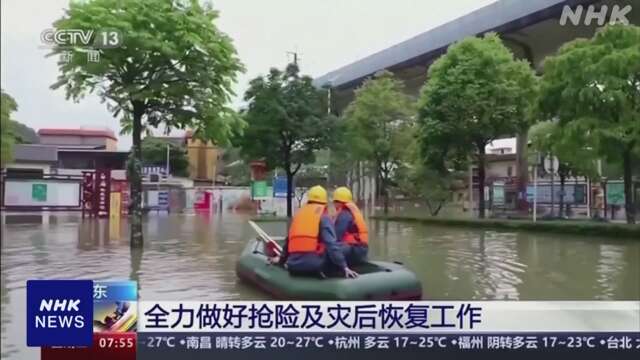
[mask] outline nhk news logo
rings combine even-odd
[[[135,334],[137,323],[137,283],[129,281],[55,280],[29,280],[27,284],[27,346],[91,346],[96,333],[113,334]],[[125,344],[133,344],[129,341]]]
[[[93,337],[93,300],[92,295],[94,283],[90,280],[29,280],[27,284],[27,346],[91,346]]]
[[[67,315],[63,316],[55,315],[36,315],[36,328],[72,328],[70,327],[80,328],[84,327],[85,319],[82,315]],[[39,313],[49,313],[59,311],[70,313],[80,313],[80,299],[42,299],[40,304]]]

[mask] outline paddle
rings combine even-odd
[[[248,221],[249,223],[256,232],[258,235],[259,239],[260,239],[265,242],[266,245],[271,247],[276,254],[277,256],[281,256],[282,252],[282,247],[274,240],[262,229],[254,222],[252,221]]]

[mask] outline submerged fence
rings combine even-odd
[[[255,210],[255,206],[251,199],[250,189],[247,187],[205,187],[201,188],[193,188],[149,189],[144,191],[143,198],[143,209],[150,211],[163,211],[174,212],[197,211],[220,211]]]

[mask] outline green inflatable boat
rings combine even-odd
[[[359,277],[352,279],[347,279],[343,277],[331,277],[323,279],[319,277],[293,276],[282,266],[270,264],[264,252],[264,242],[254,239],[248,242],[237,263],[236,272],[240,279],[268,293],[276,299],[299,300],[419,300],[422,296],[421,284],[413,273],[399,263],[371,261],[352,268],[359,273]]]

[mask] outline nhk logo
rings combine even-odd
[[[629,21],[627,17],[632,10],[632,6],[628,5],[624,6],[614,5],[610,8],[606,5],[603,5],[598,8],[592,4],[586,7],[579,5],[574,8],[570,7],[572,6],[564,5],[560,20],[560,25],[565,26],[569,20],[575,27],[581,24],[588,26],[595,20],[598,26],[602,26],[606,24],[608,19],[608,23],[620,23],[628,25]]]
[[[89,280],[29,280],[27,284],[27,346],[91,346],[93,329],[92,323],[93,317],[93,282]]]
[[[35,322],[36,328],[72,328],[70,327],[80,328],[84,327],[85,321],[84,317],[81,315],[36,315]],[[42,299],[39,309],[40,313],[47,312],[63,312],[80,313],[80,299]]]

